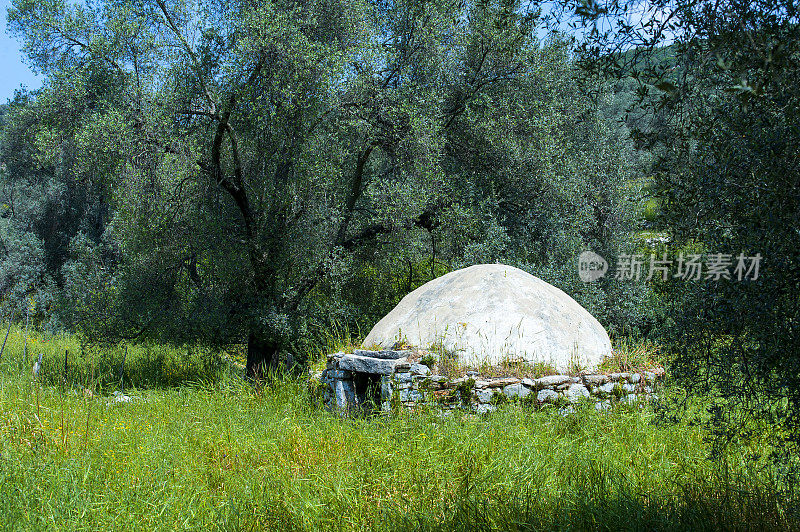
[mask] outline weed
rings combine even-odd
[[[437,357],[430,353],[423,355],[419,360],[419,364],[425,365],[432,370],[435,366],[437,361]]]
[[[625,338],[620,338],[615,341],[611,356],[604,359],[601,363],[599,369],[605,372],[639,372],[658,367],[665,366],[669,362],[668,357],[664,356],[656,345],[648,341],[636,341]]]

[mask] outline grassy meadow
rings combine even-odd
[[[29,365],[22,363],[23,333],[13,329],[0,363],[0,527],[10,530],[412,530],[785,530],[798,528],[800,520],[768,468],[758,468],[744,458],[747,449],[732,447],[723,460],[711,462],[701,427],[660,422],[656,412],[621,406],[605,413],[586,407],[566,417],[551,409],[534,410],[511,403],[488,417],[466,415],[443,419],[434,412],[342,420],[319,407],[300,377],[285,376],[257,388],[242,382],[221,355],[206,351],[150,346],[129,347],[126,363],[126,392],[132,399],[127,403],[113,402],[120,349],[81,352],[75,338],[34,338],[32,352],[46,353],[40,384],[31,379]],[[62,378],[64,349],[75,355],[67,360],[67,382]]]

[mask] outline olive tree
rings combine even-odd
[[[687,252],[727,255],[731,265],[726,276],[705,276],[697,283],[667,282],[662,288],[673,320],[666,339],[677,356],[673,371],[693,391],[710,399],[706,419],[719,436],[717,443],[770,432],[786,472],[797,463],[782,461],[787,450],[794,454],[800,438],[800,231],[800,193],[797,122],[800,97],[796,80],[800,67],[800,16],[794,2],[698,1],[656,1],[644,3],[615,0],[581,5],[566,13],[575,13],[585,31],[580,53],[584,66],[595,72],[629,79],[637,83],[637,100],[629,111],[638,143],[656,156],[655,186],[662,203],[661,227],[670,233],[672,255]],[[750,271],[746,277],[736,271],[737,256],[761,257],[760,272]]]
[[[472,177],[460,171],[453,154],[452,133],[475,103],[492,109],[492,93],[524,81],[537,63],[532,10],[514,2],[252,2],[114,1],[77,6],[57,0],[17,0],[9,14],[11,28],[24,38],[27,53],[49,80],[49,91],[65,80],[80,87],[101,75],[114,87],[115,98],[85,112],[98,148],[87,152],[86,166],[110,175],[115,215],[107,230],[119,244],[121,283],[116,289],[132,310],[124,321],[133,335],[177,315],[210,317],[225,327],[212,327],[213,335],[248,330],[248,374],[255,377],[301,326],[302,307],[311,292],[362,248],[390,235],[438,226],[442,211],[460,199],[468,210],[475,207],[463,195]]]

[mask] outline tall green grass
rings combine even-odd
[[[1,525],[8,530],[174,530],[178,529],[253,530],[608,530],[797,529],[800,519],[765,471],[756,471],[733,449],[725,463],[709,463],[701,429],[680,425],[655,425],[652,414],[622,407],[607,413],[580,409],[570,416],[509,405],[489,417],[465,416],[443,419],[430,412],[413,416],[341,419],[317,407],[300,381],[286,378],[257,389],[230,378],[213,385],[136,391],[132,403],[112,403],[108,397],[86,398],[50,385],[39,390],[39,413],[37,418],[36,387],[29,379],[5,376],[0,383],[0,505]]]
[[[654,413],[622,406],[606,413],[581,408],[567,417],[547,408],[537,411],[510,403],[488,417],[458,414],[444,419],[434,412],[355,419],[340,418],[322,409],[301,379],[283,377],[255,387],[243,382],[228,355],[190,347],[147,345],[129,346],[125,368],[126,390],[132,402],[118,404],[111,392],[119,388],[118,371],[125,347],[83,348],[74,338],[33,336],[24,359],[22,331],[13,328],[0,367],[0,528],[11,530],[488,530],[751,530],[800,529],[800,518],[789,492],[772,477],[772,470],[744,459],[755,449],[733,446],[721,462],[708,461],[709,449],[700,426],[658,423]],[[39,381],[31,380],[30,367],[37,352],[44,353],[45,364]],[[66,385],[63,378],[63,351],[69,350]]]
[[[123,382],[126,388],[163,388],[179,386],[188,383],[201,383],[210,384],[218,382],[230,372],[237,372],[240,355],[236,353],[221,353],[199,345],[172,346],[153,343],[127,344],[122,343],[109,346],[83,345],[75,335],[49,335],[33,330],[28,331],[26,345],[24,328],[12,326],[6,346],[0,359],[0,374],[29,377],[39,353],[43,353],[43,361],[39,376],[42,385],[66,385],[71,388],[87,388],[96,393],[103,394],[122,387]],[[5,335],[8,325],[4,325],[0,333],[0,344]]]

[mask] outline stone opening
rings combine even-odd
[[[407,352],[388,350],[378,351],[356,350],[353,354],[337,353],[329,356],[327,367],[321,377],[328,391],[325,401],[329,406],[343,412],[352,412],[371,413],[386,408],[387,401],[391,396],[391,387],[387,381],[398,369],[407,371],[410,367],[407,361]]]
[[[361,412],[366,414],[378,412],[381,406],[381,375],[357,372],[352,374],[356,402]]]

